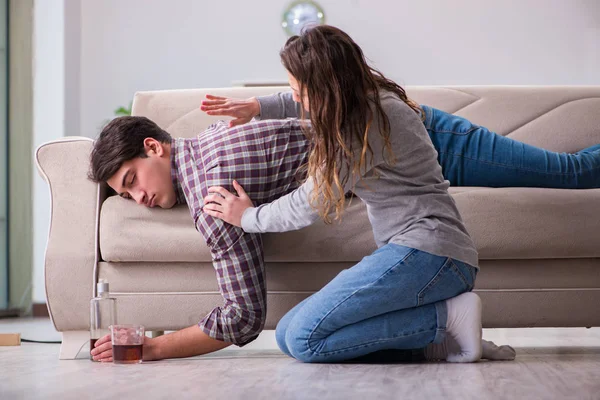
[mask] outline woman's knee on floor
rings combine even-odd
[[[289,325],[285,333],[285,345],[291,356],[302,362],[309,363],[323,361],[323,356],[318,352],[321,347],[321,342],[319,339],[311,338],[311,333],[307,326],[313,326],[310,324],[307,325],[295,324],[293,320]]]
[[[287,346],[286,341],[286,334],[289,321],[284,318],[282,318],[279,322],[276,327],[275,335],[277,344],[281,351],[287,355],[292,356]]]

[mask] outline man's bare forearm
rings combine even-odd
[[[171,358],[179,358],[195,356],[213,352],[228,347],[231,343],[215,340],[204,333],[198,325],[193,326],[146,341],[144,345],[144,360],[157,360]]]

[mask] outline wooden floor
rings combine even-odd
[[[19,347],[0,347],[0,399],[180,399],[190,398],[206,400],[219,399],[377,399],[600,399],[600,328],[586,329],[486,330],[483,337],[517,346],[517,360],[512,362],[482,362],[464,365],[444,363],[362,365],[336,364],[329,365],[303,364],[283,355],[263,338],[262,345],[247,349],[227,349],[207,356],[130,365],[98,364],[83,358],[72,361],[58,361],[59,344],[24,343]],[[0,332],[8,330],[6,324],[0,322]]]

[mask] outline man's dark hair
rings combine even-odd
[[[113,119],[108,125],[106,125],[95,142],[91,155],[91,166],[88,178],[95,182],[105,182],[113,176],[121,167],[123,163],[137,157],[146,158],[147,156],[144,149],[144,138],[152,138],[163,143],[170,143],[171,139],[170,134],[162,129],[155,123],[146,117],[136,116],[124,116]]]

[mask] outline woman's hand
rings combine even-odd
[[[204,198],[204,205],[203,209],[205,213],[213,217],[218,218],[234,226],[241,227],[242,215],[247,208],[253,207],[253,203],[242,187],[234,179],[233,186],[239,196],[234,195],[224,188],[220,187],[212,187],[208,189],[209,195]]]
[[[202,101],[200,109],[209,115],[222,116],[229,116],[235,118],[229,122],[229,127],[245,124],[260,113],[260,105],[257,99],[254,97],[247,99],[238,99],[216,96],[210,94],[206,95],[206,100]]]

